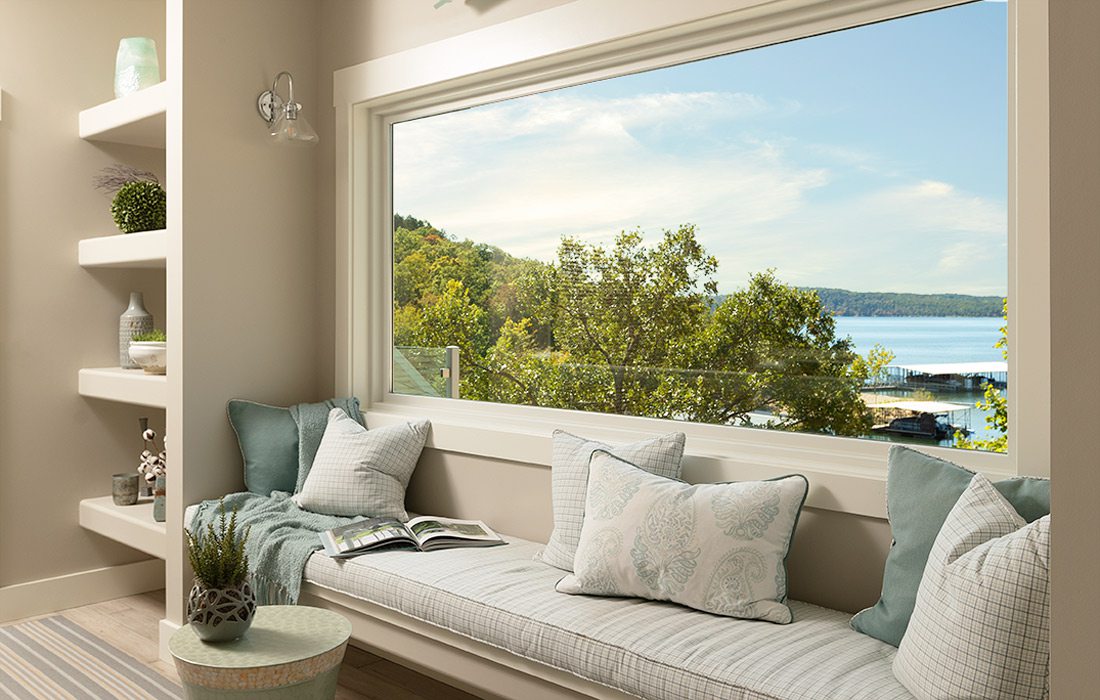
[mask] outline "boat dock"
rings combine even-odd
[[[875,388],[922,389],[944,391],[981,391],[987,383],[1001,389],[1007,388],[1008,372],[1008,363],[1004,361],[989,362],[939,363],[892,365],[885,368],[885,381],[881,384],[877,384]]]

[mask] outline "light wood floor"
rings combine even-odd
[[[174,666],[158,659],[158,626],[165,613],[163,590],[67,610],[59,613],[174,681],[179,682]],[[478,700],[474,696],[356,647],[349,646],[340,671],[336,700]]]

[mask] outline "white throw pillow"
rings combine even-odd
[[[933,546],[919,587],[914,611],[892,666],[897,679],[919,699],[991,698],[1019,700],[1037,700],[1047,697],[1049,672],[1050,582],[1049,577],[1050,515],[1028,524],[984,476],[977,474],[949,514]]]
[[[649,473],[605,451],[596,451],[591,458],[584,524],[574,562],[574,573],[560,580],[556,589],[563,593],[637,597],[670,601],[715,614],[785,623],[793,619],[786,602],[787,584],[785,560],[809,483],[800,474],[769,481],[693,485]]]
[[[328,413],[328,422],[311,469],[300,493],[293,499],[304,510],[331,515],[346,516],[394,517],[404,521],[409,518],[404,506],[405,491],[423,448],[430,425],[428,420],[381,427],[369,431],[337,407]]]
[[[602,449],[622,458],[648,472],[671,478],[679,478],[686,436],[679,432],[615,447],[558,430],[553,433],[553,447],[551,477],[554,529],[545,548],[537,554],[536,558],[554,567],[573,572],[573,563],[584,520],[586,491],[589,478],[589,462],[594,450]]]

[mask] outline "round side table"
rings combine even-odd
[[[339,669],[351,631],[351,625],[343,616],[327,610],[301,606],[259,606],[251,628],[243,637],[230,642],[207,643],[200,640],[188,624],[175,631],[169,641],[169,647],[188,700],[239,700],[243,697],[270,700],[331,700],[335,694]]]

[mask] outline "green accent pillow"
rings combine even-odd
[[[227,411],[230,422],[236,434],[244,462],[244,481],[248,491],[268,497],[272,491],[294,492],[299,468],[299,432],[288,408],[267,405],[245,400],[233,399],[227,403]]]
[[[972,480],[974,472],[944,460],[901,446],[893,446],[889,452],[887,484],[887,511],[893,538],[893,543],[885,564],[881,598],[875,605],[856,614],[851,621],[851,628],[895,646],[899,645],[907,627],[915,605],[917,591],[933,544],[949,513]],[[1050,512],[1050,483],[1048,479],[1021,477],[996,482],[994,486],[1029,523]]]

